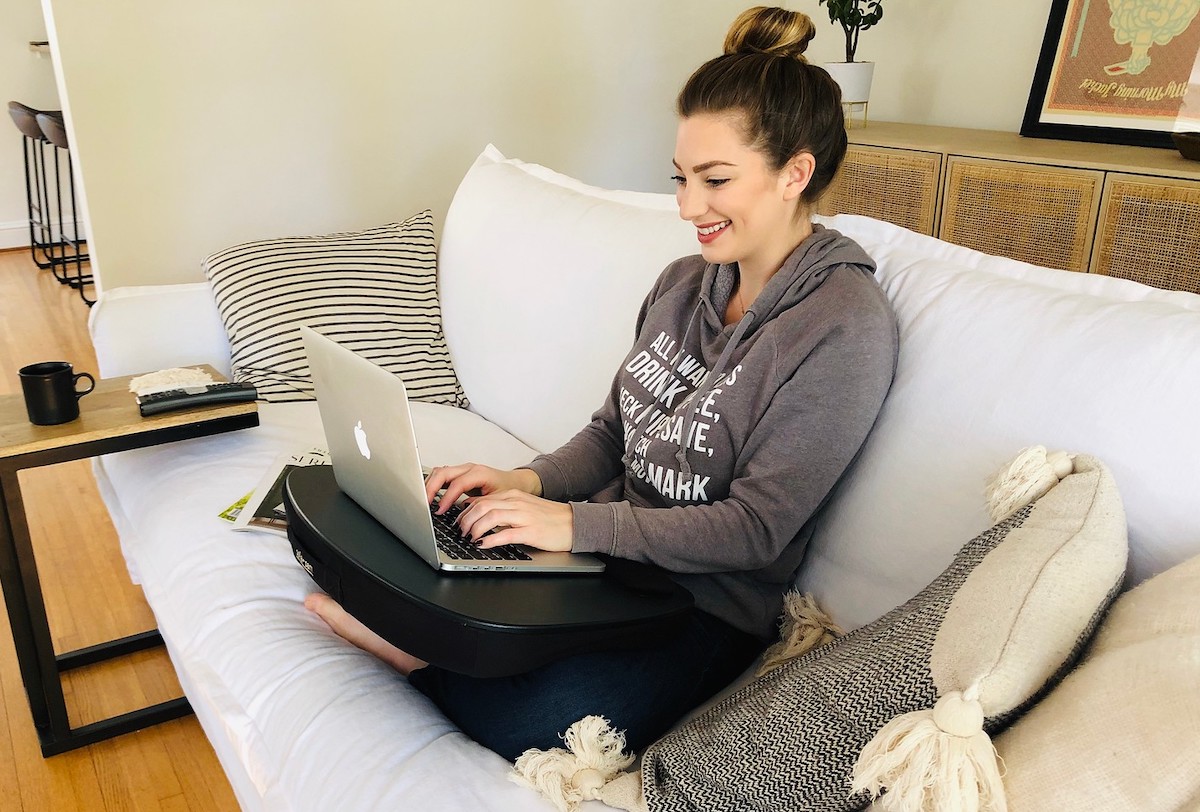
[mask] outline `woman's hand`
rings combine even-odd
[[[464,534],[484,548],[488,548],[517,543],[548,551],[568,552],[572,549],[573,515],[571,507],[567,504],[543,499],[521,490],[507,490],[483,496],[469,498],[469,505],[460,516],[458,522]],[[497,530],[485,536],[491,530]]]
[[[531,469],[521,469],[506,471],[478,464],[469,463],[460,465],[433,468],[426,481],[426,493],[428,502],[432,504],[439,491],[445,489],[436,512],[443,515],[461,496],[470,491],[477,491],[484,495],[505,491],[514,490],[540,496],[542,490],[540,478]]]

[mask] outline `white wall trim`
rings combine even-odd
[[[29,234],[30,236],[28,219],[18,221],[0,222],[0,250],[22,247],[28,247],[30,243]],[[69,219],[64,222],[68,235],[74,234],[75,221]],[[58,237],[57,229],[53,229],[54,238]]]
[[[0,222],[0,250],[22,247],[27,247],[29,243],[29,225],[27,220],[10,222]]]

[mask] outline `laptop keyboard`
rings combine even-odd
[[[464,537],[456,522],[463,508],[459,505],[453,505],[445,514],[439,515],[432,513],[435,507],[431,506],[432,519],[437,546],[442,553],[452,559],[471,561],[532,561],[530,556],[517,547],[509,545],[485,549],[479,547],[472,543],[469,538]]]

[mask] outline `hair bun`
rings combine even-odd
[[[724,44],[724,54],[761,53],[795,58],[805,62],[804,53],[816,30],[811,18],[804,13],[776,7],[757,6],[742,12],[731,25]]]

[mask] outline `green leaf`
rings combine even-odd
[[[866,29],[876,24],[882,19],[883,13],[882,0],[818,0],[819,4],[826,6],[831,22],[840,23],[852,29]]]
[[[825,5],[829,14],[830,22],[840,24],[846,36],[846,60],[852,63],[857,47],[858,35],[864,30],[871,28],[881,20],[883,15],[882,0],[818,0],[819,5]]]

